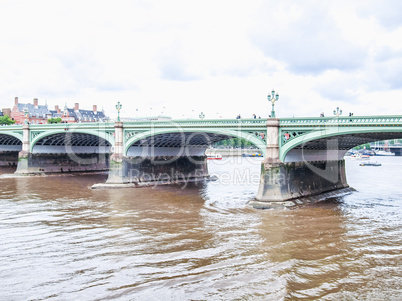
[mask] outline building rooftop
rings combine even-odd
[[[51,113],[47,106],[48,105],[41,105],[35,106],[32,104],[27,104],[19,103],[17,104],[18,110],[21,112],[25,112],[23,111],[27,110],[30,117],[42,118],[46,118],[47,115],[51,115]]]
[[[105,115],[103,111],[98,111],[94,112],[93,110],[81,110],[83,109],[76,110],[68,108],[63,109],[65,110],[60,114],[60,116],[54,116],[56,117],[60,117],[64,112],[64,111],[68,111],[68,115],[74,117],[77,121],[86,122],[91,122],[98,121],[103,122],[107,120],[108,119]]]

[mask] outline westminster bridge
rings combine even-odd
[[[300,118],[239,119],[193,120],[146,120],[131,122],[32,125],[0,126],[0,165],[17,165],[16,175],[109,170],[109,175],[104,187],[118,187],[133,186],[156,182],[171,183],[180,181],[205,179],[209,177],[205,152],[208,147],[219,141],[234,138],[244,139],[258,148],[265,158],[262,162],[260,187],[256,199],[263,201],[282,201],[336,190],[348,187],[345,174],[345,163],[343,157],[348,150],[358,145],[377,141],[402,138],[402,116],[359,116],[338,117]]]

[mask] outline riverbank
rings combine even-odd
[[[214,155],[219,154],[223,156],[224,157],[236,157],[241,156],[244,154],[258,154],[262,152],[258,149],[241,149],[219,148],[215,148],[213,149],[207,149],[205,154],[208,155]]]

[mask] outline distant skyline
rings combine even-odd
[[[56,104],[72,108],[77,101],[81,108],[90,109],[94,103],[113,119],[118,115],[114,105],[120,100],[122,118],[164,114],[176,118],[197,118],[202,111],[206,118],[235,118],[239,113],[244,118],[251,118],[253,114],[266,118],[272,109],[266,95],[273,89],[279,93],[279,100],[275,105],[277,117],[318,117],[322,111],[329,117],[338,105],[346,116],[350,111],[357,115],[402,114],[402,17],[402,2],[394,0],[328,1],[187,1],[25,1],[1,0],[0,5],[0,108],[12,107],[16,96],[21,103],[30,103],[37,97],[40,104],[48,104],[52,110]]]

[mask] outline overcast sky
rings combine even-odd
[[[121,113],[123,117],[133,117],[162,114],[178,118],[197,117],[202,110],[208,118],[233,118],[240,113],[244,119],[254,113],[266,118],[271,109],[266,96],[273,88],[281,95],[275,107],[278,117],[318,116],[322,111],[329,117],[338,105],[346,114],[352,111],[355,115],[402,114],[402,0],[324,1],[232,1],[175,1],[72,1],[8,1],[0,0],[0,108],[12,107],[16,95],[22,103],[32,102],[33,98],[38,98],[41,105],[46,102],[53,109],[55,104],[72,106],[79,101],[80,108],[92,109],[93,104],[103,107],[107,115],[116,118],[115,104],[119,100],[123,106]]]

